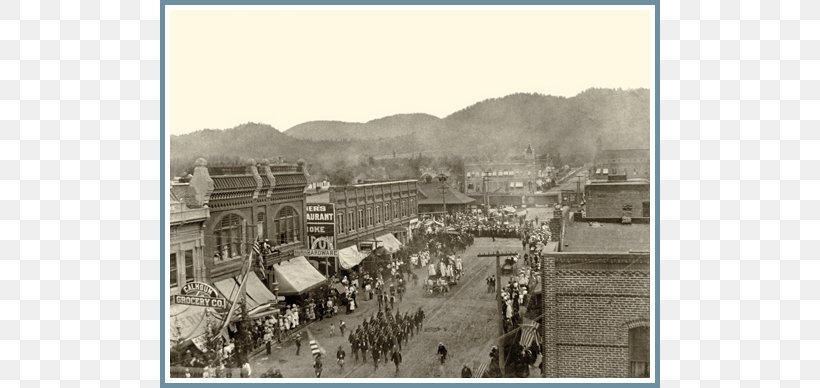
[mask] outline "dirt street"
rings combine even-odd
[[[352,377],[356,378],[387,377],[421,378],[428,377],[459,377],[462,366],[466,363],[472,368],[487,359],[493,340],[498,334],[498,324],[494,294],[486,292],[486,276],[495,273],[495,258],[477,258],[476,254],[494,251],[521,251],[519,239],[498,239],[494,242],[489,238],[476,238],[474,245],[461,254],[465,273],[460,283],[452,288],[449,293],[433,296],[424,296],[420,279],[426,278],[426,269],[416,270],[420,280],[417,286],[410,284],[403,301],[396,306],[399,312],[414,311],[421,307],[426,315],[423,332],[409,339],[408,345],[403,345],[402,352],[403,362],[397,375],[393,363],[381,361],[376,369],[369,354],[367,363],[360,361],[356,363],[347,340],[347,332],[343,338],[338,332],[338,325],[341,320],[345,321],[348,330],[355,329],[364,319],[378,310],[377,301],[367,301],[360,297],[360,308],[350,315],[341,314],[336,317],[313,323],[307,329],[328,353],[324,358],[323,378]],[[279,368],[285,377],[314,377],[307,333],[304,332],[300,355],[296,356],[296,347],[291,341],[280,349],[274,348],[272,356],[267,356],[263,353],[252,360],[253,375],[258,376],[273,366]],[[448,350],[448,359],[442,369],[436,355],[438,342],[443,342]],[[342,370],[335,362],[336,350],[340,344],[347,353],[346,364]],[[335,336],[329,336],[329,327],[332,322],[336,328]]]

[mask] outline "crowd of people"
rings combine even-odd
[[[278,315],[244,322],[242,326],[248,331],[255,348],[264,346],[267,354],[271,354],[273,345],[295,338],[298,350],[301,340],[298,330],[306,324],[356,312],[360,300],[369,301],[376,299],[378,311],[349,332],[348,340],[354,360],[367,362],[368,354],[377,369],[379,363],[395,362],[397,374],[401,363],[401,345],[420,332],[424,319],[424,312],[420,309],[415,312],[402,314],[397,311],[410,283],[418,285],[419,275],[427,277],[421,282],[426,292],[431,280],[444,293],[463,276],[463,264],[460,254],[473,244],[475,237],[516,238],[521,239],[523,255],[513,259],[525,264],[505,282],[490,275],[486,280],[488,293],[494,293],[497,281],[502,283],[504,330],[508,332],[518,327],[522,321],[520,307],[526,304],[530,289],[536,285],[540,253],[552,236],[545,225],[512,217],[489,217],[479,213],[455,213],[439,219],[443,222],[421,221],[415,228],[412,240],[396,252],[386,255],[384,251],[374,252],[373,258],[331,280],[329,284],[312,291],[304,298],[284,306]],[[229,340],[222,351],[220,361],[208,363],[187,359],[181,364],[202,369],[201,377],[231,377],[235,375],[250,376],[250,368],[247,358],[238,359],[232,351],[233,340]],[[344,320],[331,322],[329,334],[334,335],[337,331],[344,337],[346,329]],[[342,369],[347,353],[341,347],[337,352],[337,362]],[[317,376],[321,374],[322,362],[320,357],[314,360]],[[281,377],[279,370],[270,370],[263,375],[267,377]]]

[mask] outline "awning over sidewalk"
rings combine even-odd
[[[339,262],[341,267],[345,269],[350,269],[357,265],[367,257],[367,255],[358,251],[358,248],[354,245],[349,247],[339,250]]]
[[[279,285],[279,295],[299,295],[326,282],[328,280],[310,264],[305,257],[301,256],[292,259],[283,261],[273,266],[275,277]]]
[[[246,298],[246,306],[248,310],[248,315],[252,318],[278,313],[278,302],[273,294],[262,282],[253,271],[248,276],[248,280],[245,286]],[[241,279],[235,277],[218,281],[213,285],[230,301],[234,300],[239,289]]]
[[[375,239],[379,241],[379,246],[385,248],[388,252],[393,253],[397,251],[401,248],[402,244],[394,237],[392,233],[387,233],[387,234],[380,236]]]

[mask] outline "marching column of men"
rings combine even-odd
[[[379,360],[386,364],[390,359],[395,363],[397,374],[401,360],[402,344],[406,345],[411,337],[417,334],[422,330],[425,316],[424,311],[420,308],[412,314],[406,312],[403,314],[396,312],[395,316],[381,311],[367,319],[354,330],[350,334],[348,338],[354,358],[354,362],[358,362],[360,355],[363,362],[367,362],[368,351],[374,364],[374,369],[378,368]]]

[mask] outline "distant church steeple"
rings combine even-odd
[[[534,161],[535,159],[535,155],[531,145],[528,145],[528,146],[525,152],[525,159],[528,161]]]

